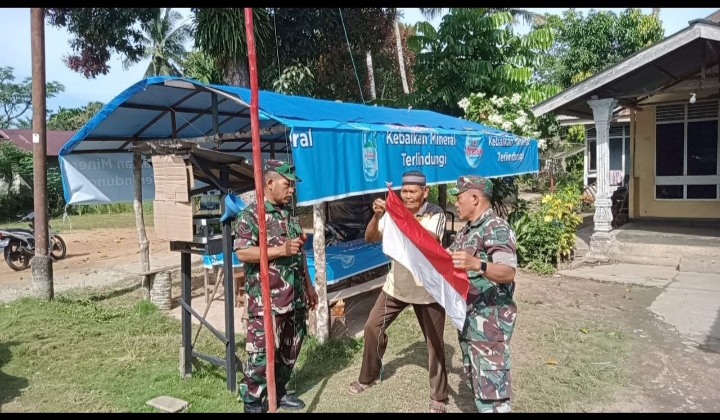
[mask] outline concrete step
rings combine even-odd
[[[589,251],[589,249],[587,248],[575,248],[574,255],[576,259],[582,258],[586,256]]]
[[[682,272],[720,273],[720,250],[716,247],[657,244],[633,242],[615,241],[609,252],[609,258],[619,263],[653,265],[671,267],[676,267]]]
[[[685,254],[680,258],[679,269],[680,272],[694,272],[699,273],[720,274],[720,255],[716,255],[712,257],[700,255],[689,255]]]

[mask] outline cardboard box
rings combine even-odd
[[[194,179],[191,163],[179,156],[171,155],[152,156],[155,186],[154,217],[155,231],[158,237],[170,241],[193,241],[194,228],[193,223],[193,205],[190,195],[190,191],[194,186]]]
[[[192,202],[182,202],[167,200],[156,200],[153,202],[154,208],[154,220],[155,232],[158,237],[170,241],[183,241],[192,242],[194,230]]]
[[[194,187],[194,179],[191,163],[179,156],[169,155],[163,155],[161,156],[153,156],[152,161],[154,174],[155,188],[155,200],[185,202],[190,202],[190,197],[189,191]]]

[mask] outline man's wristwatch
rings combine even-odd
[[[487,268],[487,264],[486,261],[482,260],[480,262],[480,267],[479,274],[483,276]]]

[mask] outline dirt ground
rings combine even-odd
[[[124,229],[76,230],[63,232],[61,236],[66,243],[67,249],[66,257],[59,261],[54,261],[52,265],[55,291],[59,292],[75,287],[106,286],[125,277],[131,273],[140,271],[139,248],[136,229]],[[18,272],[11,270],[3,260],[0,264],[0,302],[32,295],[31,268]],[[169,251],[169,242],[158,238],[154,233],[154,228],[147,228],[147,235],[150,242],[151,262],[152,267],[180,264],[180,253]]]
[[[648,308],[662,290],[654,287],[640,287],[560,277],[541,279],[524,276],[520,278],[517,295],[520,306],[540,301],[545,309],[544,316],[548,323],[557,319],[578,317],[619,323],[632,337],[632,350],[625,364],[627,384],[617,392],[614,403],[598,407],[597,411],[616,412],[716,412],[720,410],[720,397],[716,392],[720,387],[720,348],[707,348],[684,338],[674,329],[650,312]]]
[[[720,412],[720,349],[701,346],[686,338],[647,310],[661,292],[660,288],[650,287],[646,288],[556,276],[543,278],[523,273],[519,275],[517,288],[518,314],[518,334],[515,340],[515,354],[533,354],[525,335],[523,323],[537,322],[556,323],[562,321],[592,322],[600,320],[605,323],[615,325],[629,335],[632,347],[626,362],[626,381],[615,393],[612,402],[595,407],[590,411],[618,412]],[[68,257],[53,264],[56,289],[82,286],[99,286],[108,283],[106,272],[130,271],[139,266],[137,239],[135,229],[108,229],[92,231],[73,231],[62,234],[68,246]],[[14,273],[3,262],[0,266],[0,301],[31,294],[31,269]],[[348,334],[361,335],[365,319],[377,296],[378,291],[345,301]],[[168,243],[155,237],[153,229],[148,228],[153,264],[168,261],[179,265],[179,254],[169,251]],[[202,311],[202,291],[194,295],[194,305],[201,304],[197,309]],[[454,331],[448,328],[447,342],[455,346]],[[459,402],[449,411],[468,411]],[[214,307],[221,310],[222,288]],[[203,282],[201,277],[193,282],[198,289]],[[222,327],[222,315],[216,316],[218,327]],[[238,307],[235,317],[240,319],[242,310]],[[522,358],[517,358],[515,364],[523,364]],[[174,298],[180,292],[175,287]]]
[[[513,343],[514,365],[519,369],[528,363],[534,352],[528,341],[529,330],[539,323],[557,324],[570,323],[601,323],[614,326],[630,335],[631,349],[625,362],[626,372],[623,386],[616,391],[611,403],[598,405],[590,410],[583,408],[579,410],[601,412],[720,412],[720,396],[717,392],[720,387],[720,348],[702,347],[682,336],[647,309],[662,290],[654,287],[647,288],[556,276],[543,278],[521,272],[517,281],[516,298],[518,305],[518,319]],[[368,312],[375,302],[379,291],[346,302],[348,334],[361,336]],[[455,331],[448,335],[447,330],[452,329],[449,323],[446,329],[446,344],[457,348]],[[448,411],[467,411],[460,402],[455,401]]]
[[[53,262],[53,273],[55,278],[61,281],[66,277],[79,275],[96,270],[101,270],[119,264],[139,262],[139,250],[136,229],[104,229],[102,230],[79,230],[64,232],[61,235],[67,246],[67,256],[62,260]],[[17,284],[29,280],[31,272],[30,268],[19,272],[12,271],[3,261],[0,265],[0,286]],[[169,250],[169,242],[156,238],[153,228],[148,228],[147,232],[152,254],[165,250]]]

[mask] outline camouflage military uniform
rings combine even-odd
[[[272,306],[276,355],[275,369],[277,393],[279,397],[285,394],[285,387],[288,382],[306,333],[305,312],[305,300],[303,253],[277,258],[269,262],[268,276]],[[246,344],[248,359],[240,386],[240,395],[245,404],[260,403],[265,395],[267,387],[266,376],[266,349],[260,274],[260,263],[245,263],[246,278],[245,283],[248,317]],[[290,216],[288,209],[281,205],[275,205],[265,199],[265,219],[268,247],[279,246],[291,239],[301,236],[302,230],[297,218]],[[257,202],[246,207],[238,216],[235,249],[242,249],[259,245]]]
[[[463,329],[459,334],[459,338],[465,375],[469,380],[468,385],[474,393],[478,412],[510,412],[511,389],[510,360],[510,342],[515,324],[517,308],[513,298],[515,283],[498,284],[488,280],[477,272],[467,271],[470,283],[467,302],[468,311]],[[456,236],[455,242],[449,247],[450,251],[464,250],[469,254],[484,261],[507,265],[516,268],[515,234],[505,220],[495,215],[491,207],[475,220],[466,224]],[[485,179],[478,177],[462,177],[458,181],[458,188],[448,191],[455,195],[467,189],[467,183],[481,183],[481,189],[492,194],[492,185]]]

